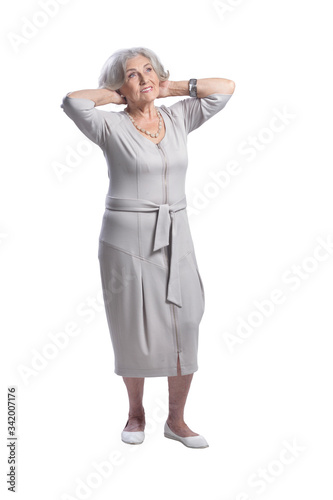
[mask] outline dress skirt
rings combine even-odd
[[[205,307],[204,289],[198,268],[189,227],[186,208],[174,213],[173,223],[176,227],[173,234],[177,247],[176,253],[170,244],[154,251],[153,239],[159,212],[129,212],[113,211],[105,209],[99,241],[98,255],[105,308],[115,359],[115,373],[126,377],[142,377],[173,376],[177,375],[177,362],[178,354],[182,375],[193,373],[198,369],[197,359],[199,326]],[[170,276],[170,257],[175,258],[179,273],[177,277],[180,288],[181,307],[175,303],[168,301],[168,283]]]

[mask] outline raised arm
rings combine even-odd
[[[124,104],[123,99],[116,91],[105,89],[88,89],[69,92],[63,97],[61,107],[68,117],[72,119],[77,126],[88,138],[102,148],[107,136],[110,132],[110,123],[113,117],[113,112],[97,109],[96,106],[112,103]]]
[[[235,89],[235,85],[234,81],[222,78],[197,79],[197,98],[193,97],[182,99],[167,108],[177,117],[181,116],[184,127],[187,134],[196,129],[224,108],[232,96]],[[161,82],[160,87],[160,93],[159,97],[178,96],[189,96],[188,80],[174,82],[172,81]]]
[[[203,98],[213,94],[233,94],[235,87],[235,81],[223,78],[205,78],[203,79],[197,79],[197,98]],[[164,82],[160,82],[160,93],[158,97],[181,96],[189,96],[189,80],[177,81],[171,81],[169,80]]]

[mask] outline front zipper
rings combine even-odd
[[[166,158],[165,154],[163,150],[160,146],[159,143],[156,143],[156,145],[160,151],[162,151],[164,159],[164,184],[165,188],[164,199],[164,203],[167,203],[167,188],[166,177],[167,165]],[[163,247],[164,251],[164,255],[166,263],[168,262],[167,248],[165,247]]]
[[[165,198],[164,203],[168,203],[167,198],[167,185],[166,181],[167,167],[166,157],[163,149],[160,146],[158,142],[157,144],[156,144],[160,151],[162,151],[164,158],[165,162],[164,177],[165,194]]]
[[[165,166],[164,173],[164,178],[165,194],[164,203],[168,203],[167,190],[167,184],[166,180],[167,170],[167,165],[166,156],[163,149],[161,147],[159,143],[155,144],[161,152],[162,151],[164,159]],[[171,303],[172,307],[173,315],[175,328],[176,336],[177,349],[177,353],[181,352],[180,351],[179,347],[178,334],[176,320],[175,313],[175,309],[174,311],[175,305]],[[165,255],[167,251],[165,246],[164,248],[165,250]]]

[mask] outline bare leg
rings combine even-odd
[[[145,425],[145,413],[142,402],[144,386],[144,378],[127,377],[123,377],[124,382],[127,388],[129,400],[129,409],[128,420],[127,425],[122,429],[129,432],[140,431],[144,431]]]
[[[188,375],[180,375],[180,368],[179,357],[178,355],[177,370],[177,376],[168,377],[169,399],[169,414],[167,419],[167,423],[173,432],[182,437],[195,436],[199,434],[193,432],[186,424],[184,421],[184,407],[190,387],[193,376],[193,373]]]

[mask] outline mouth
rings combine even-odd
[[[143,93],[147,93],[151,91],[152,91],[153,87],[151,86],[147,86],[149,87],[146,87],[139,92]]]

